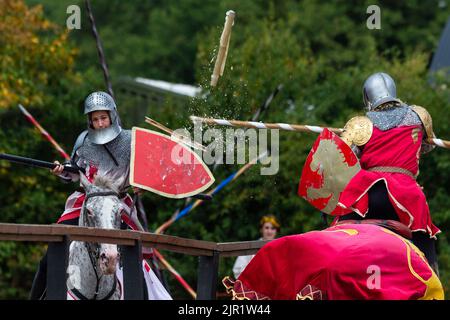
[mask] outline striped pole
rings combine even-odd
[[[317,133],[321,133],[326,127],[293,124],[277,123],[265,123],[249,121],[227,120],[221,119],[207,118],[192,116],[189,118],[194,122],[200,122],[205,123],[211,125],[218,125],[236,127],[240,127],[262,129],[278,129],[288,131],[306,132]],[[450,141],[440,139],[436,138],[426,140],[429,143],[443,148],[450,149]],[[340,128],[327,128],[327,129],[339,135],[344,131]]]
[[[191,116],[190,119],[194,122],[202,122],[211,125],[218,125],[236,127],[240,127],[260,129],[277,129],[289,131],[320,133],[323,131],[324,127],[304,125],[289,124],[281,123],[266,123],[250,121],[229,120],[209,118],[205,118],[201,117]],[[331,131],[337,134],[341,134],[343,130],[338,128],[327,128]]]
[[[196,293],[192,288],[184,279],[175,269],[164,257],[161,253],[154,248],[152,248],[152,252],[154,253],[153,259],[157,258],[165,267],[183,287],[195,300],[196,298]],[[139,231],[149,232],[135,219],[133,219],[133,215],[131,218],[134,223]]]
[[[49,141],[61,155],[61,156],[67,160],[71,158],[53,138],[38,122],[21,104],[18,104],[18,106],[21,111],[30,122],[39,130],[43,137]]]
[[[175,278],[186,290],[193,298],[194,299],[196,299],[197,295],[195,291],[192,288],[183,278],[157,250],[153,248],[153,251],[156,256],[159,260],[166,268]]]
[[[264,102],[252,117],[252,121],[257,121],[259,117],[261,114],[262,113],[266,111],[273,100],[279,92],[283,87],[283,84],[279,84],[276,88]]]
[[[448,141],[436,138],[431,138],[433,139],[428,139],[428,142],[431,144],[433,144],[440,147],[450,149],[450,141]]]
[[[261,159],[267,156],[267,152],[265,152],[255,158],[238,170],[225,179],[216,187],[207,194],[213,196],[222,189],[228,184],[236,179],[247,170]],[[186,215],[197,207],[204,202],[202,200],[198,200],[193,203],[187,206],[182,210],[174,215],[168,220],[156,229],[155,233],[159,234],[160,233],[164,233],[167,228],[176,221]]]

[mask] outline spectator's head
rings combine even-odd
[[[260,232],[263,239],[264,240],[273,240],[277,235],[277,231],[278,233],[280,229],[280,225],[277,219],[272,215],[266,215],[261,218],[260,223]]]

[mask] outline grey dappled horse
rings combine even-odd
[[[92,299],[96,300],[109,299],[120,299],[121,295],[121,289],[116,274],[116,266],[120,260],[120,256],[117,245],[113,244],[104,244],[73,241],[70,246],[69,258],[68,277],[67,284],[71,294],[78,299]],[[85,190],[86,196],[80,216],[79,222],[79,226],[100,228],[105,229],[120,229],[121,221],[122,204],[118,195],[118,187],[121,183],[104,176],[97,176],[93,183],[89,182],[87,178],[82,174],[80,174],[81,183]]]

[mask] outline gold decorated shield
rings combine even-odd
[[[331,215],[341,215],[352,211],[338,206],[340,195],[350,181],[361,169],[360,163],[358,158],[349,146],[335,134],[327,129],[324,129],[315,142],[306,160],[299,183],[298,194],[319,210]]]

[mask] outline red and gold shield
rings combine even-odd
[[[185,145],[176,141],[169,136],[153,131],[136,127],[133,127],[132,132],[131,160],[130,169],[130,185],[147,190],[169,198],[182,198],[192,196],[201,192],[208,188],[215,180],[209,169],[203,162],[199,156]]]
[[[350,180],[361,170],[359,160],[350,147],[335,134],[327,129],[324,129],[315,142],[306,160],[299,183],[298,194],[305,199],[316,208],[330,215],[341,215],[352,211],[338,206],[340,195],[347,185]]]

